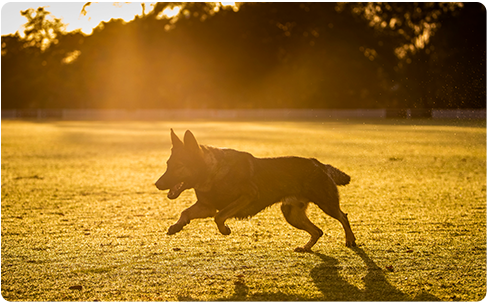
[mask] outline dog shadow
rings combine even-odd
[[[413,297],[400,291],[388,282],[383,270],[365,253],[363,249],[356,247],[352,249],[365,263],[367,268],[367,273],[362,279],[364,282],[364,289],[361,289],[344,280],[339,274],[338,269],[338,260],[320,253],[313,253],[322,260],[322,263],[311,270],[311,276],[314,282],[323,295],[325,301],[419,301],[440,301],[440,299],[424,291]]]
[[[251,293],[244,281],[238,280],[235,284],[234,295],[221,301],[269,301],[271,298],[274,301],[366,301],[370,302],[387,301],[440,301],[442,300],[424,291],[414,296],[409,295],[402,292],[389,283],[383,270],[365,253],[363,249],[357,247],[352,249],[364,262],[367,268],[367,273],[362,279],[364,282],[364,288],[359,288],[351,284],[342,278],[339,273],[339,260],[320,253],[312,253],[321,259],[321,263],[312,269],[310,274],[313,281],[322,294],[322,297],[316,297],[310,298],[282,293]]]

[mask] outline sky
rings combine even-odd
[[[22,25],[26,23],[27,19],[20,14],[20,11],[30,8],[36,9],[42,6],[56,18],[60,18],[62,22],[67,25],[66,30],[69,32],[80,28],[86,34],[91,34],[93,29],[102,21],[108,21],[113,18],[121,18],[126,21],[130,21],[134,19],[136,15],[142,15],[142,6],[140,2],[136,3],[129,3],[121,2],[117,3],[111,2],[107,2],[93,3],[86,7],[86,16],[81,13],[84,5],[88,2],[10,2],[8,3],[0,2],[2,4],[1,15],[1,35],[5,35],[12,34],[19,30],[19,34],[23,34]],[[146,14],[154,8],[154,2],[146,2]]]

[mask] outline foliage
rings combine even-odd
[[[21,15],[27,18],[28,22],[25,25],[24,38],[27,42],[23,47],[36,47],[43,51],[47,49],[51,43],[58,43],[57,36],[62,34],[65,26],[62,24],[61,19],[53,18],[49,18],[50,14],[42,6],[36,9],[38,10],[30,9],[21,12]]]
[[[173,121],[169,122],[2,122],[2,225],[1,285],[3,298],[9,301],[215,301],[219,300],[284,301],[416,301],[439,300],[480,301],[486,296],[486,125],[484,121],[473,122],[418,120],[399,121],[383,120],[350,121],[204,122]],[[345,247],[343,230],[340,224],[313,206],[309,210],[310,218],[326,232],[316,245],[313,254],[294,253],[292,249],[308,240],[307,234],[287,225],[277,204],[247,221],[230,220],[231,236],[220,236],[212,219],[194,221],[177,235],[166,236],[167,228],[176,221],[180,212],[195,201],[194,192],[186,191],[177,201],[170,201],[154,185],[170,152],[169,127],[179,134],[190,128],[202,143],[245,150],[262,157],[285,155],[313,157],[338,167],[352,176],[351,185],[339,188],[343,210],[348,213],[359,246],[355,251]]]
[[[58,34],[59,23],[46,25],[45,10],[38,16],[56,37],[57,42],[40,53],[39,42],[47,40],[37,26],[35,45],[26,47],[24,39],[17,35],[2,36],[2,108],[308,108],[457,108],[482,108],[486,106],[486,14],[482,4],[466,3],[460,8],[443,12],[444,4],[377,4],[351,4],[344,6],[333,3],[248,3],[240,5],[238,11],[211,3],[158,3],[153,11],[127,24],[118,19],[103,23],[89,37],[77,32]],[[170,19],[161,16],[165,8],[180,6],[180,15]],[[380,6],[381,14],[369,14]]]
[[[441,21],[444,14],[457,14],[459,9],[463,7],[463,3],[380,3],[338,3],[338,10],[343,11],[346,7],[350,8],[353,14],[361,16],[368,21],[369,26],[380,32],[388,32],[388,34],[398,37],[400,42],[399,46],[395,48],[395,55],[400,59],[410,59],[408,55],[413,54],[420,50],[425,49],[427,53],[431,53],[428,47],[430,39],[442,25]]]

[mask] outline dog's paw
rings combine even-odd
[[[294,252],[305,253],[312,253],[313,251],[309,248],[302,247],[298,247],[294,249]]]
[[[231,233],[231,229],[226,225],[223,225],[218,227],[220,232],[221,232],[221,234],[225,235],[229,235]]]
[[[167,235],[172,235],[182,230],[183,227],[179,225],[175,224],[171,226],[170,226],[168,230]]]
[[[349,247],[356,247],[356,243],[355,240],[351,241],[346,240],[346,246]]]

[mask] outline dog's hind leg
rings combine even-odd
[[[336,212],[330,213],[325,212],[330,215],[334,218],[338,220],[339,220],[343,227],[344,228],[346,241],[345,245],[348,247],[353,247],[357,246],[355,241],[356,239],[351,229],[350,224],[347,217],[347,214],[338,209]]]
[[[309,196],[312,202],[316,204],[320,209],[330,216],[338,220],[342,225],[345,232],[346,246],[348,247],[352,247],[356,246],[355,237],[352,231],[346,214],[340,209],[339,198],[339,193],[336,185],[328,175],[318,175],[311,178],[311,182],[309,185]]]
[[[190,223],[191,219],[202,218],[213,217],[216,213],[216,209],[201,202],[197,201],[196,203],[183,211],[178,221],[173,225],[169,227],[167,234],[170,235],[174,234],[182,230],[184,226]]]
[[[310,240],[302,247],[298,247],[294,250],[297,252],[311,252],[311,249],[318,240],[323,234],[322,230],[313,224],[308,218],[305,212],[309,201],[299,199],[295,197],[288,197],[283,199],[281,207],[282,212],[287,222],[296,228],[307,231],[311,236]]]
[[[356,241],[356,239],[351,229],[350,224],[347,217],[347,214],[341,211],[342,216],[341,217],[339,220],[343,226],[346,234],[346,246],[349,247],[355,247],[356,245],[355,239]]]
[[[321,209],[327,214],[336,219],[341,223],[343,227],[345,232],[346,244],[347,247],[352,247],[356,246],[355,240],[356,239],[351,229],[346,213],[342,212],[339,205],[339,200],[338,196],[335,198],[331,198],[324,203],[316,203],[319,207]]]

